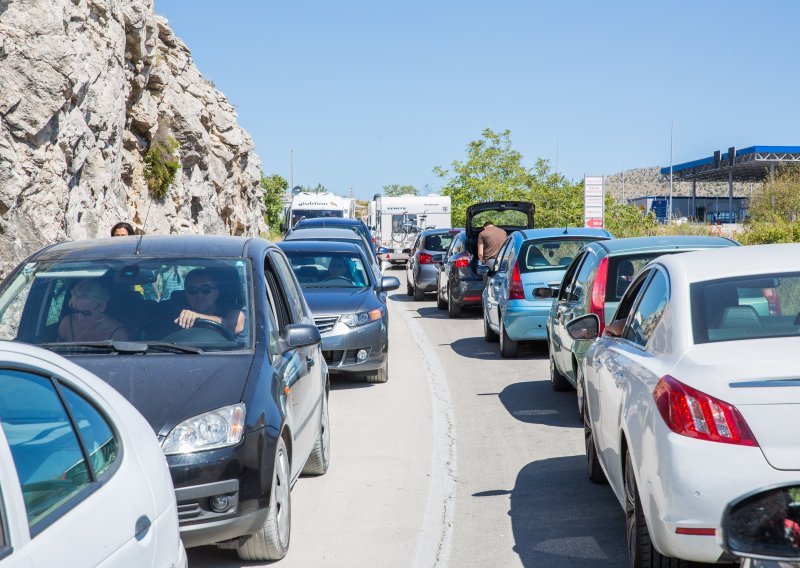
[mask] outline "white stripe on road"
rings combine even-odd
[[[414,339],[422,354],[431,395],[433,442],[429,493],[415,558],[411,568],[447,568],[451,550],[456,492],[456,435],[453,405],[445,373],[437,355],[419,323],[414,319],[401,303],[393,303],[402,314]]]

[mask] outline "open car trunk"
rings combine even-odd
[[[473,264],[477,266],[477,239],[485,222],[489,221],[506,231],[509,235],[515,231],[534,228],[534,217],[535,207],[533,203],[522,201],[492,201],[474,204],[467,208],[466,215],[467,247],[473,258]]]

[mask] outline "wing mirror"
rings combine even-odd
[[[490,269],[488,265],[480,264],[479,263],[476,267],[476,273],[481,276],[485,276],[490,275]]]
[[[570,337],[575,340],[584,339],[593,340],[597,338],[599,334],[599,317],[595,314],[587,314],[571,321],[567,324],[566,329]]]
[[[728,505],[722,517],[720,539],[725,550],[734,555],[746,558],[757,558],[778,561],[800,561],[800,485],[795,484],[760,491],[741,498]]]
[[[291,324],[286,326],[283,338],[287,348],[296,348],[305,347],[318,344],[322,341],[318,328],[314,325],[308,324]]]
[[[380,286],[380,291],[389,291],[397,289],[400,287],[400,282],[397,277],[389,276],[382,276]]]
[[[378,247],[377,252],[379,254],[387,254],[390,252],[388,248],[386,247]]]
[[[406,249],[402,249],[402,253],[406,254],[410,254],[412,253],[412,249],[410,248],[404,248]]]

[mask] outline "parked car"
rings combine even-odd
[[[388,354],[388,310],[386,304],[386,292],[398,288],[401,282],[395,277],[382,276],[370,270],[368,261],[360,247],[354,244],[330,241],[296,241],[279,243],[280,247],[286,255],[299,282],[322,338],[322,353],[331,373],[366,376],[368,382],[386,382],[389,377]]]
[[[324,228],[347,229],[354,230],[363,237],[366,242],[370,245],[368,253],[372,262],[377,265],[380,264],[376,256],[377,248],[376,239],[367,226],[361,219],[356,219],[332,217],[320,217],[314,218],[304,219],[298,222],[291,231],[294,231],[315,228]]]
[[[659,257],[646,266],[629,286],[605,332],[586,352],[584,417],[588,475],[593,482],[607,481],[626,512],[628,544],[633,567],[684,565],[677,561],[716,562],[724,556],[715,534],[727,503],[755,488],[796,481],[800,475],[800,446],[796,434],[800,423],[796,352],[800,349],[800,244],[728,248]],[[574,337],[596,338],[600,325],[599,315],[591,313],[567,324]],[[758,296],[772,309],[760,316],[751,302]]]
[[[556,392],[576,388],[579,415],[582,411],[584,398],[582,385],[583,357],[590,345],[589,341],[572,339],[566,330],[567,323],[584,314],[593,313],[599,316],[601,335],[605,325],[614,314],[620,299],[635,275],[651,260],[661,255],[704,249],[737,246],[738,242],[722,237],[682,236],[646,237],[615,239],[590,243],[585,247],[567,269],[558,292],[552,304],[547,326],[550,366],[550,384]]]
[[[182,540],[187,547],[212,544],[234,549],[246,560],[278,559],[287,553],[290,536],[291,502],[289,489],[300,473],[323,474],[329,464],[328,399],[328,373],[320,348],[320,337],[287,259],[275,245],[259,238],[196,236],[155,236],[138,239],[114,238],[51,245],[28,258],[0,285],[0,338],[41,345],[90,370],[119,391],[142,413],[158,436],[168,463],[176,491]]]
[[[436,283],[439,267],[444,259],[444,254],[448,250],[453,239],[462,229],[441,228],[443,229],[429,229],[422,232],[418,235],[413,244],[409,261],[406,266],[407,288],[407,294],[414,297],[415,301],[423,301],[426,292],[436,292]]]
[[[19,343],[0,342],[0,531],[0,564],[5,567],[60,566],[187,566],[186,554],[180,539],[175,494],[165,457],[147,422],[118,392],[84,369],[51,352]]]
[[[450,318],[459,318],[463,307],[481,306],[482,294],[485,284],[484,275],[478,273],[477,240],[485,222],[490,220],[497,226],[509,233],[534,227],[534,205],[528,202],[518,201],[495,201],[471,205],[466,212],[466,229],[454,237],[437,274],[437,308],[447,310]]]
[[[286,235],[283,242],[308,241],[322,241],[343,242],[355,244],[359,246],[369,260],[372,269],[375,273],[376,277],[379,277],[381,270],[374,248],[371,242],[367,240],[358,232],[354,230],[345,228],[307,228],[300,230],[295,230]]]
[[[520,341],[547,340],[547,321],[553,301],[553,288],[557,289],[567,268],[583,245],[594,241],[611,239],[612,235],[604,229],[562,227],[519,231],[512,233],[503,245],[493,266],[488,267],[488,279],[482,295],[484,336],[487,342],[499,342],[501,355],[507,358],[516,356]]]

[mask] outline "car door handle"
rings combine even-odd
[[[315,363],[312,357],[308,356],[306,356],[306,361],[307,369],[309,369],[309,370],[313,367]]]
[[[148,533],[151,527],[151,521],[146,515],[142,515],[136,522],[135,527],[135,537],[138,542],[144,539]]]

